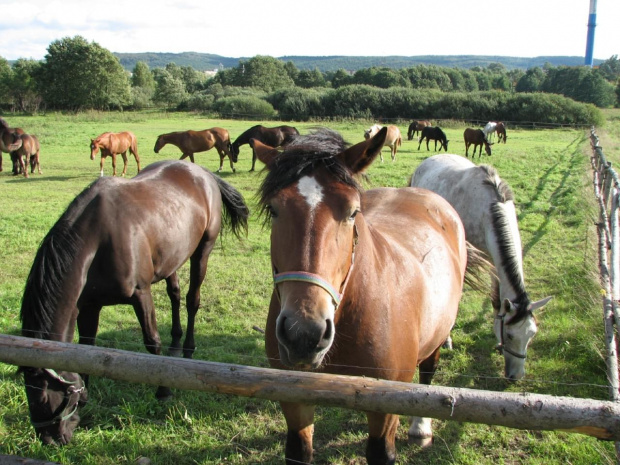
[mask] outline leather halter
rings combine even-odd
[[[277,273],[274,266],[273,278],[274,286],[279,300],[280,296],[277,285],[282,282],[291,281],[305,282],[317,285],[322,288],[330,294],[337,310],[341,302],[348,283],[355,260],[355,251],[358,241],[358,235],[357,226],[354,225],[354,235],[350,266],[340,291],[337,291],[329,282],[318,275],[313,273],[302,271],[293,271]]]
[[[506,314],[501,314],[503,315],[498,315],[494,318],[500,320],[500,342],[495,349],[502,355],[504,351],[513,356],[522,359],[526,359],[526,354],[521,354],[510,349],[505,345],[504,329],[505,323],[505,318]]]
[[[60,423],[69,419],[75,414],[78,408],[80,394],[84,391],[85,387],[77,388],[73,385],[79,382],[79,380],[73,381],[68,381],[52,369],[44,369],[48,374],[63,384],[69,384],[64,394],[63,401],[57,410],[59,412],[49,420],[36,422],[31,419],[32,426],[36,428],[41,428],[51,426],[57,423]],[[74,407],[70,410],[69,409],[70,402],[73,395],[77,395],[78,396],[75,401]]]

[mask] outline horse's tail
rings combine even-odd
[[[486,254],[467,242],[467,263],[464,282],[473,289],[485,293],[489,286],[486,280],[489,275],[495,275],[495,270],[494,265],[488,260]]]
[[[224,208],[222,216],[223,223],[230,228],[235,235],[240,239],[241,229],[245,230],[246,236],[248,231],[248,224],[249,210],[241,194],[231,185],[216,175],[213,176],[217,183],[220,190]]]

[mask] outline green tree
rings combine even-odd
[[[183,100],[187,98],[187,94],[184,82],[179,78],[174,77],[167,69],[158,69],[156,74],[157,86],[154,97],[155,102],[165,105],[169,108],[173,108],[180,104]]]
[[[331,78],[331,83],[333,88],[338,88],[343,86],[352,84],[353,82],[352,76],[345,70],[341,68],[336,71]]]
[[[131,83],[132,87],[141,87],[146,89],[150,89],[154,91],[156,84],[154,77],[147,63],[138,60],[132,72]]]
[[[324,76],[317,68],[311,71],[307,70],[303,70],[299,71],[295,84],[299,87],[305,88],[320,87],[325,87],[326,83]]]
[[[601,63],[598,68],[598,72],[607,80],[613,83],[617,81],[620,77],[620,62],[617,55],[613,55],[613,56]]]
[[[36,76],[45,102],[50,106],[55,108],[76,110],[85,108],[102,109],[121,108],[132,103],[128,76],[117,58],[110,52],[94,42],[88,43],[86,39],[78,35],[73,38],[66,38],[52,42],[48,48],[48,52]]]
[[[540,90],[541,85],[545,78],[544,73],[542,69],[538,67],[534,67],[527,70],[524,76],[519,79],[516,85],[516,92],[536,92]]]
[[[36,112],[41,104],[42,100],[35,77],[42,63],[35,60],[19,58],[12,67],[12,76],[10,80],[10,86],[9,93],[12,103],[19,111],[28,112]]]
[[[5,104],[10,103],[10,98],[9,91],[11,84],[12,74],[12,70],[7,60],[0,56],[0,104]]]
[[[271,92],[280,89],[294,86],[294,82],[289,75],[282,61],[268,56],[255,56],[247,61],[239,63],[239,70],[238,75],[239,83],[237,84],[246,87],[255,87],[267,92]]]

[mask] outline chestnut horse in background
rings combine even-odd
[[[392,161],[395,161],[396,155],[398,148],[402,145],[402,140],[400,131],[398,127],[393,125],[389,125],[391,126],[387,126],[388,130],[384,145],[389,147],[391,151],[391,157]],[[367,129],[364,133],[364,138],[367,139],[371,138],[381,130],[382,126],[376,124]],[[384,161],[382,153],[380,151],[380,157],[382,163]]]
[[[240,145],[249,144],[253,150],[251,171],[255,170],[256,155],[252,146],[249,140],[254,139],[274,148],[284,146],[290,142],[294,137],[299,135],[299,131],[295,127],[284,125],[276,127],[268,128],[261,125],[255,125],[244,132],[232,143],[231,150],[234,157],[238,157]]]
[[[90,159],[94,161],[97,152],[101,151],[100,172],[100,177],[104,176],[103,171],[104,161],[107,156],[112,156],[113,176],[116,176],[116,155],[121,154],[124,164],[123,170],[121,176],[125,176],[127,168],[127,151],[134,155],[137,163],[137,171],[140,172],[140,161],[137,149],[137,141],[135,135],[130,132],[126,131],[117,133],[107,132],[102,134],[95,139],[91,139],[90,149],[91,149]]]
[[[440,349],[455,322],[466,271],[476,270],[475,250],[466,245],[464,229],[458,214],[442,197],[427,190],[414,188],[380,188],[364,191],[357,179],[377,157],[385,143],[388,128],[384,127],[374,136],[349,148],[338,133],[325,129],[309,135],[298,137],[281,152],[253,140],[254,151],[268,169],[259,191],[262,213],[271,218],[271,257],[274,284],[265,331],[267,356],[272,367],[370,377],[410,383],[419,364],[421,383],[429,384],[438,364]],[[281,402],[288,428],[285,451],[287,463],[310,463],[313,455],[314,406],[303,402]],[[368,412],[369,431],[366,456],[370,465],[394,463],[396,453],[395,438],[399,423],[399,415]],[[412,441],[427,445],[433,439],[430,419],[414,419],[409,433]]]
[[[11,153],[11,158],[14,163],[18,165],[18,169],[23,173],[24,177],[28,178],[28,164],[30,164],[31,169],[31,173],[34,173],[36,167],[40,175],[42,172],[40,166],[40,145],[36,136],[28,134],[23,134],[19,136],[21,138],[22,142],[21,146],[16,150]]]
[[[181,160],[189,157],[192,163],[195,162],[194,157],[194,153],[207,151],[215,147],[220,157],[220,164],[218,172],[222,171],[225,157],[229,157],[231,170],[235,172],[234,163],[237,163],[237,156],[232,153],[229,132],[225,129],[218,127],[197,131],[192,130],[162,134],[158,136],[154,148],[154,152],[157,153],[167,144],[172,144],[179,148],[182,152]]]
[[[466,156],[468,159],[468,151],[469,147],[473,144],[474,148],[472,158],[472,160],[475,155],[476,151],[479,145],[479,157],[480,159],[483,144],[487,155],[491,156],[491,145],[494,145],[488,141],[483,130],[481,129],[466,128],[464,132],[464,139],[466,150]]]
[[[431,125],[430,121],[424,120],[420,120],[416,121],[413,121],[409,126],[407,136],[408,136],[408,140],[413,140],[413,138],[417,133],[421,133],[422,129],[425,127],[430,127]]]

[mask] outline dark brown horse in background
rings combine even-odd
[[[379,155],[389,130],[386,126],[373,137],[349,148],[340,135],[328,130],[296,138],[281,152],[253,140],[255,153],[268,169],[259,192],[263,212],[271,217],[271,255],[274,283],[266,329],[266,351],[271,365],[280,368],[372,377],[410,383],[419,364],[421,383],[429,384],[438,364],[440,348],[448,336],[456,319],[466,268],[474,265],[473,254],[469,263],[464,228],[456,211],[438,195],[426,190],[413,188],[381,188],[364,191],[356,179]],[[313,453],[314,405],[282,402],[281,406],[288,426],[285,454],[289,464],[311,462]],[[369,429],[366,457],[370,465],[395,463],[395,436],[400,422],[397,414],[367,413]],[[432,437],[430,419],[414,419],[409,433],[413,441],[428,445]]]
[[[22,141],[19,136],[25,133],[22,128],[11,128],[5,120],[0,117],[0,172],[3,171],[2,164],[2,153],[10,153],[15,151],[21,147]],[[13,163],[13,174],[18,174],[17,166]]]
[[[475,155],[476,151],[479,145],[479,159],[482,151],[482,146],[484,146],[487,155],[491,156],[491,145],[494,145],[488,141],[483,130],[479,129],[466,128],[464,132],[464,139],[466,150],[466,157],[468,157],[468,150],[471,145],[474,145],[472,160]]]
[[[42,172],[40,166],[40,145],[36,136],[28,134],[21,134],[19,137],[21,138],[22,142],[21,146],[16,150],[11,153],[11,158],[14,163],[18,165],[19,169],[24,175],[24,177],[28,178],[28,166],[30,163],[31,173],[35,173],[35,168],[37,168],[40,175]]]
[[[200,304],[200,289],[206,274],[208,259],[224,224],[238,237],[242,229],[247,230],[248,209],[240,193],[222,179],[198,165],[175,160],[158,162],[148,166],[132,179],[109,177],[99,178],[75,198],[43,240],[34,260],[23,294],[21,316],[23,336],[72,343],[77,322],[80,344],[94,345],[102,307],[123,304],[132,306],[139,321],[145,346],[150,353],[159,355],[162,350],[151,289],[152,284],[164,279],[172,307],[172,339],[168,354],[191,358],[194,351],[194,319]],[[86,401],[86,386],[79,374],[22,366],[32,424],[43,443],[68,444],[79,421],[78,403]],[[186,338],[181,348],[182,329],[180,321],[181,291],[176,271],[189,259],[189,291],[186,296],[187,316]],[[161,398],[171,395],[169,388],[160,387],[157,394]]]
[[[220,164],[218,172],[222,170],[225,157],[229,157],[231,171],[236,172],[233,163],[237,163],[237,156],[232,153],[229,132],[225,129],[217,127],[200,131],[191,130],[164,134],[159,135],[154,147],[154,152],[157,153],[167,144],[172,144],[179,148],[182,152],[181,160],[189,156],[192,163],[195,162],[194,157],[194,153],[207,151],[215,147],[220,157]]]
[[[416,134],[421,132],[424,127],[430,127],[431,125],[430,121],[424,120],[419,120],[417,121],[413,121],[409,126],[407,136],[408,136],[408,140],[413,140],[413,138]]]
[[[97,152],[101,151],[100,172],[100,177],[104,176],[103,171],[104,161],[107,156],[112,156],[113,176],[116,176],[116,158],[117,154],[121,154],[124,164],[123,170],[121,176],[125,176],[127,168],[127,150],[134,156],[137,163],[137,171],[140,172],[140,161],[137,149],[137,141],[135,135],[130,132],[126,131],[117,133],[107,132],[102,134],[95,139],[91,139],[90,147],[91,151],[90,158],[94,161]]]
[[[268,128],[261,125],[255,125],[244,132],[232,143],[231,150],[232,154],[237,157],[239,153],[239,147],[245,144],[249,144],[251,139],[258,140],[264,144],[275,148],[284,146],[290,142],[294,137],[299,135],[299,131],[295,127],[284,125],[276,127]],[[253,151],[251,171],[255,170],[256,155],[252,146]]]
[[[505,145],[507,137],[506,132],[506,128],[504,123],[502,122],[498,122],[495,129],[496,132],[498,137],[498,143],[504,142]]]

